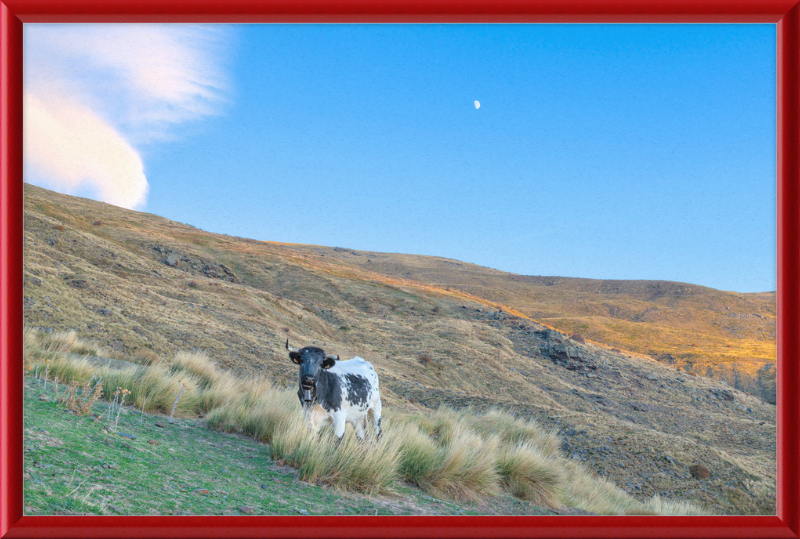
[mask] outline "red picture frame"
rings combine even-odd
[[[654,537],[798,538],[800,491],[798,423],[800,412],[800,312],[800,121],[800,0],[1,0],[0,15],[0,289],[0,538],[47,537],[584,537]],[[777,169],[778,433],[778,491],[777,516],[739,516],[675,517],[641,516],[609,517],[462,517],[190,516],[161,517],[109,516],[23,516],[22,477],[22,24],[28,22],[550,22],[727,23],[752,22],[777,24]]]

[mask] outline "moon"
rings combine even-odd
[[[481,106],[479,101],[475,100],[474,102],[474,106],[476,110],[480,108],[480,106]]]

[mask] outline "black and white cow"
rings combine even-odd
[[[376,435],[380,439],[381,431],[381,404],[377,373],[369,362],[358,356],[348,360],[340,361],[338,356],[327,354],[321,349],[316,347],[308,347],[297,349],[289,347],[287,339],[286,346],[291,360],[300,366],[298,396],[302,406],[304,419],[310,431],[316,433],[324,425],[332,425],[335,433],[339,440],[343,438],[346,422],[350,422],[359,438],[364,440],[368,414],[372,414]]]

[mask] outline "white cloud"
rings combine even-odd
[[[115,129],[95,114],[92,110],[75,103],[61,102],[57,99],[43,100],[28,94],[24,99],[24,128],[25,175],[35,175],[46,178],[66,192],[73,192],[86,183],[93,187],[102,201],[128,208],[139,207],[145,203],[148,186],[141,158],[130,144],[123,139]]]
[[[148,186],[141,157],[135,146],[176,138],[178,125],[219,113],[227,86],[222,66],[228,36],[225,31],[213,26],[191,25],[97,24],[64,25],[30,24],[24,26],[24,144],[25,180],[69,193],[81,188],[94,192],[103,201],[130,208],[145,205]]]

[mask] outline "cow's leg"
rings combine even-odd
[[[382,432],[381,425],[381,421],[382,405],[379,397],[372,402],[371,409],[374,423],[374,427],[376,435],[376,440],[380,440]]]
[[[356,420],[350,421],[359,439],[363,441],[365,438],[366,416],[362,416],[362,418]]]
[[[340,444],[343,437],[346,425],[346,413],[342,412],[333,415],[333,424],[334,432],[338,439],[337,446],[339,442]]]
[[[321,435],[321,428],[325,422],[325,416],[317,410],[309,409],[304,409],[304,420],[305,420],[308,432],[313,435]]]

